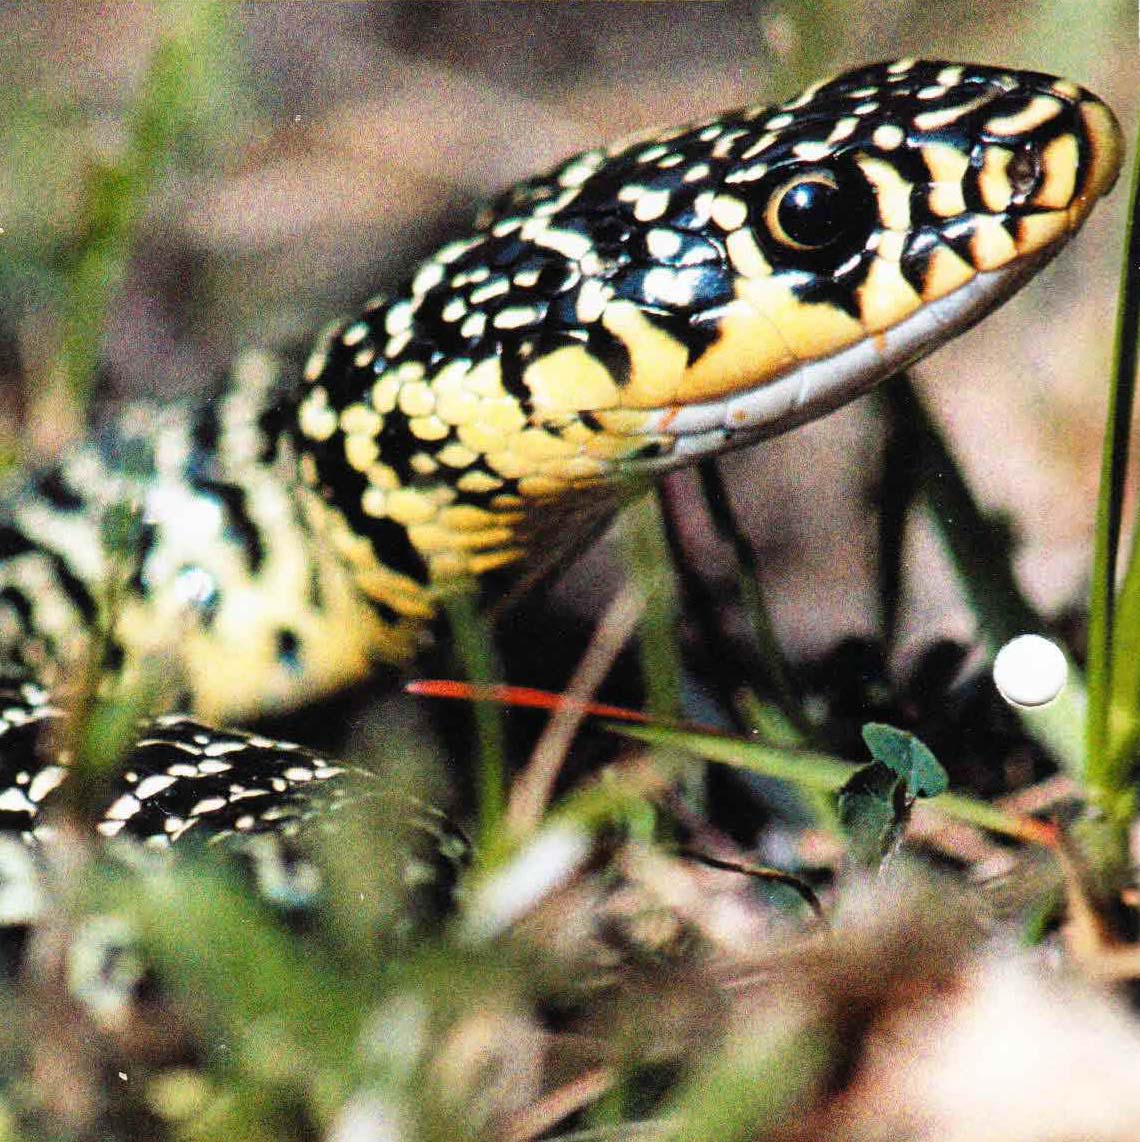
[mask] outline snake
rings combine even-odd
[[[192,405],[130,406],[97,420],[87,441],[9,487],[0,527],[0,652],[9,682],[0,694],[0,834],[18,863],[51,833],[50,805],[66,782],[70,760],[52,731],[96,644],[104,668],[126,678],[160,677],[171,713],[143,726],[108,796],[98,833],[164,849],[191,835],[255,845],[334,809],[348,768],[286,742],[215,728],[319,699],[367,676],[380,663],[408,665],[428,643],[444,591],[458,584],[511,585],[565,561],[612,514],[664,473],[789,430],[846,403],[968,328],[1017,290],[1059,251],[1115,182],[1122,160],[1121,131],[1106,104],[1074,82],[1042,73],[971,64],[907,59],[855,68],[776,104],[757,105],[586,151],[506,191],[479,215],[469,232],[428,256],[400,289],[381,294],[323,332],[307,358],[248,351],[209,398]],[[15,877],[0,908],[9,923],[30,922],[39,906]]]

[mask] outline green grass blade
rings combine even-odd
[[[916,451],[923,458],[919,469],[922,490],[930,506],[932,517],[962,584],[987,645],[994,651],[1017,634],[1040,630],[1046,625],[1025,599],[1012,574],[1009,538],[1004,527],[982,512],[971,493],[965,477],[906,374],[901,376],[886,390],[896,419],[905,423],[914,434]]]
[[[221,138],[235,88],[227,72],[232,53],[227,5],[216,3],[196,4],[164,3],[164,26],[126,123],[127,144],[121,154],[110,160],[92,160],[83,193],[83,238],[65,260],[62,275],[60,347],[48,383],[61,383],[83,406],[99,354],[107,311],[120,286],[133,235],[152,189],[190,139]]]
[[[707,760],[751,771],[767,777],[790,782],[810,790],[833,793],[846,782],[859,766],[824,753],[810,750],[783,748],[752,742],[745,742],[733,737],[661,726],[641,726],[606,722],[608,730],[655,745],[685,750]]]
[[[647,602],[639,628],[642,672],[648,712],[659,718],[676,718],[680,713],[682,668],[678,634],[680,620],[675,578],[670,572],[672,564],[657,500],[651,496],[643,496],[625,512],[625,566]]]
[[[1087,782],[1090,796],[1111,816],[1116,815],[1118,794],[1131,775],[1140,697],[1140,664],[1135,660],[1140,647],[1140,572],[1135,542],[1118,604],[1113,598],[1137,368],[1137,338],[1140,327],[1140,226],[1136,225],[1140,202],[1140,165],[1134,168],[1132,192],[1124,249],[1117,318],[1113,381],[1109,394],[1096,522],[1090,602],[1088,657],[1089,712],[1087,732]]]
[[[931,516],[967,596],[982,637],[992,655],[1009,640],[1021,634],[1047,631],[1049,624],[1026,600],[1012,572],[1012,542],[1005,527],[981,511],[961,470],[906,374],[887,388],[895,419],[906,424],[921,462],[918,469],[921,488],[931,509]],[[1061,697],[1047,708],[1025,714],[1021,720],[1027,732],[1052,752],[1066,771],[1080,780],[1085,764],[1084,720],[1087,700],[1084,677],[1070,659],[1067,685]]]
[[[473,706],[479,752],[476,779],[480,843],[490,851],[506,809],[506,749],[503,732],[501,708],[492,702],[476,701]],[[479,611],[476,593],[472,587],[441,592],[441,599],[453,637],[454,653],[463,676],[478,686],[488,686],[502,677],[488,621]]]
[[[899,402],[891,400],[889,394],[895,386],[889,384],[886,390],[877,390],[874,396],[886,412],[887,432],[881,466],[880,484],[877,495],[878,525],[877,589],[884,645],[889,648],[895,642],[904,581],[903,557],[907,523],[912,509],[920,495],[921,443],[913,425],[903,414]]]
[[[732,510],[730,499],[716,459],[700,463],[698,471],[702,492],[712,521],[719,535],[731,546],[736,564],[738,587],[743,607],[753,629],[767,681],[775,693],[784,712],[801,724],[804,720],[794,675],[776,635],[764,596],[759,568],[750,539],[741,528]]]

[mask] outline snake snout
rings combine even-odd
[[[1059,231],[1071,232],[1080,226],[1096,201],[1111,190],[1119,174],[1123,153],[1122,135],[1115,116],[1099,98],[1071,81],[1033,73],[1023,73],[1021,82],[1007,86],[995,81],[1001,92],[986,107],[971,156],[971,190],[975,208],[1014,220],[1054,214]],[[1038,225],[1044,238],[1045,227]]]
[[[1074,226],[1079,225],[1097,200],[1111,191],[1120,173],[1124,154],[1124,144],[1121,128],[1113,112],[1099,99],[1087,92],[1082,92],[1083,98],[1079,108],[1088,157],[1084,178],[1080,184],[1070,209]]]

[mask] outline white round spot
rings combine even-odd
[[[167,774],[152,774],[139,782],[135,789],[135,794],[139,800],[145,800],[162,792],[176,783],[177,779]]]
[[[646,246],[651,257],[660,260],[665,260],[675,256],[680,252],[682,244],[680,235],[675,231],[669,229],[653,228],[646,236]]]
[[[206,610],[218,598],[218,585],[214,576],[208,571],[200,566],[190,565],[180,569],[175,578],[174,585],[174,593],[180,604]]]
[[[905,132],[899,125],[891,123],[885,123],[876,128],[872,136],[874,144],[884,150],[895,150],[905,141]]]
[[[1040,635],[1026,634],[1014,638],[1001,648],[993,663],[993,675],[996,686],[1006,701],[1015,706],[1038,707],[1053,701],[1065,686],[1068,668],[1064,654],[1056,644]]]
[[[634,216],[638,221],[647,222],[652,221],[662,216],[666,211],[670,198],[669,190],[653,190],[651,191],[643,191],[634,203]]]

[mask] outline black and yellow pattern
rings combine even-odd
[[[194,408],[137,406],[126,409],[84,445],[19,488],[0,527],[0,643],[12,667],[59,687],[85,655],[95,623],[105,621],[114,591],[115,659],[125,655],[127,669],[138,670],[149,656],[148,675],[168,680],[166,702],[212,720],[247,716],[260,710],[287,709],[359,680],[378,658],[392,655],[391,645],[337,556],[314,537],[300,510],[289,470],[277,458],[273,418],[280,381],[280,363],[264,354],[249,353],[236,363],[224,393]]]
[[[434,588],[449,580],[527,564],[614,508],[638,481],[689,461],[783,431],[843,403],[982,317],[1059,250],[1116,180],[1121,135],[1108,108],[1083,88],[1046,75],[961,64],[905,61],[857,69],[774,107],[754,107],[581,155],[503,195],[467,236],[442,248],[416,271],[408,286],[328,331],[298,377],[263,356],[246,357],[227,392],[198,409],[133,410],[98,439],[15,491],[0,537],[0,642],[12,668],[66,681],[119,578],[114,651],[128,670],[157,655],[177,678],[173,697],[198,715],[227,720],[317,697],[364,675],[373,662],[409,659],[435,609]],[[108,555],[105,530],[126,504],[137,510],[138,542],[125,566]],[[30,780],[31,768],[4,753],[0,766]]]
[[[1115,179],[1120,159],[1119,131],[1105,106],[1073,83],[1038,74],[946,63],[902,61],[855,70],[775,107],[755,107],[582,155],[502,196],[468,237],[447,245],[417,271],[406,291],[371,301],[362,314],[331,329],[305,367],[291,432],[310,513],[395,633],[430,616],[432,584],[524,561],[591,513],[613,510],[613,485],[777,433],[849,400],[978,319],[1059,249]]]

